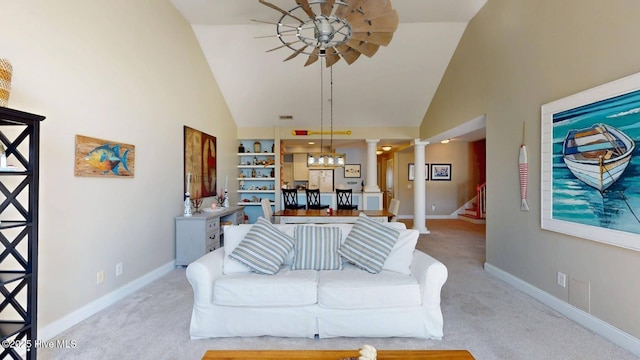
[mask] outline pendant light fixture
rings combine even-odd
[[[343,153],[333,153],[333,104],[333,67],[330,68],[330,97],[329,101],[330,107],[330,138],[329,151],[325,151],[324,147],[323,138],[324,129],[323,125],[324,121],[324,85],[322,60],[320,63],[320,84],[321,88],[320,95],[320,147],[320,153],[307,153],[307,161],[308,167],[322,168],[343,167],[346,162],[346,155]]]

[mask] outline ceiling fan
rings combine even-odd
[[[284,47],[294,50],[292,54],[283,61],[288,61],[302,54],[308,55],[305,67],[317,61],[319,57],[325,57],[326,66],[330,67],[342,58],[350,65],[354,62],[363,54],[368,57],[372,57],[377,51],[380,46],[385,46],[389,44],[398,25],[398,14],[392,7],[390,0],[295,0],[296,6],[289,10],[285,10],[264,0],[259,0],[260,3],[283,14],[277,23],[265,22],[276,25],[276,36],[283,44],[266,52],[270,52]],[[266,21],[253,20],[261,23]]]

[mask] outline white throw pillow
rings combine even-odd
[[[397,272],[403,274],[410,275],[411,273],[410,267],[413,259],[413,255],[419,236],[419,231],[415,229],[407,229],[401,231],[397,240],[383,265],[383,270],[387,270]]]

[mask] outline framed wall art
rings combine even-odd
[[[410,181],[414,181],[415,177],[415,168],[414,163],[409,163],[408,166],[408,180]],[[425,175],[425,181],[428,180],[429,180],[429,164],[427,163],[425,163],[425,169],[424,167]]]
[[[344,178],[360,178],[361,176],[361,165],[359,164],[346,164],[344,167]]]
[[[542,139],[541,228],[640,251],[640,160],[636,143],[640,137],[640,73],[542,105]]]
[[[450,164],[431,164],[430,171],[432,181],[450,181],[451,177],[452,165]]]
[[[217,155],[216,150],[217,146],[216,137],[210,135],[186,126],[184,126],[184,177],[185,187],[184,192],[186,192],[186,180],[190,177],[190,192],[192,197],[205,197],[216,196],[217,180]]]
[[[86,177],[108,177],[131,178],[134,176],[135,164],[135,146],[115,141],[106,140],[80,135],[76,135],[75,142],[75,176]]]

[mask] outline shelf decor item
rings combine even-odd
[[[0,107],[7,107],[10,94],[11,86],[12,70],[12,66],[10,62],[6,59],[0,58]]]
[[[254,153],[260,153],[261,151],[261,143],[257,141],[256,142],[255,141],[253,145],[254,151]]]

